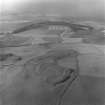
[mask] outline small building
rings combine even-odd
[[[69,30],[71,29],[66,26],[56,25],[51,25],[47,28],[50,30],[68,30],[69,28]]]

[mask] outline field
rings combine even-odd
[[[11,42],[9,47],[1,47],[0,49],[0,53],[2,54],[9,53],[13,53],[17,55],[22,57],[22,60],[18,62],[13,62],[15,61],[15,57],[10,58],[4,62],[0,62],[0,95],[1,101],[0,105],[57,105],[57,103],[60,93],[63,88],[63,85],[59,85],[58,87],[53,87],[44,83],[41,77],[41,80],[36,74],[33,78],[34,73],[32,71],[32,77],[27,80],[24,79],[23,64],[29,60],[30,60],[37,57],[38,56],[45,54],[50,50],[57,50],[62,49],[66,52],[66,49],[73,49],[79,52],[78,58],[79,62],[79,65],[80,69],[78,78],[77,78],[69,88],[65,94],[62,100],[62,105],[104,105],[105,103],[104,96],[105,98],[105,92],[104,94],[105,88],[105,40],[101,39],[97,41],[98,37],[100,37],[104,35],[104,33],[93,32],[93,34],[87,33],[90,35],[83,35],[83,33],[79,32],[79,37],[77,32],[74,36],[74,37],[69,38],[65,37],[59,37],[61,36],[57,34],[61,33],[57,31],[53,32],[50,35],[50,32],[43,28],[43,29],[34,30],[34,29],[20,33],[16,34],[12,34],[16,37],[15,41],[9,41]],[[66,68],[71,68],[75,69],[76,67],[76,63],[70,56],[59,61],[58,64]],[[4,30],[2,29],[0,30],[4,31],[5,30],[10,32],[21,27],[23,27],[31,23],[23,23],[19,24],[9,24],[4,26]],[[25,41],[21,39],[22,36],[27,37],[31,37],[31,40],[27,41],[31,44],[27,46],[21,46],[17,47],[11,46],[15,44],[17,45],[21,42],[20,39],[24,42]],[[86,42],[80,39],[84,37],[89,39],[88,43],[84,43]],[[9,66],[4,67],[1,67],[5,64]],[[32,67],[29,66],[30,72],[32,68]],[[9,65],[11,61],[12,65]]]

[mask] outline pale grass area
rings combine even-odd
[[[62,105],[70,105],[70,103],[73,105],[78,105],[79,101],[80,102],[83,103],[83,100],[85,104],[79,104],[80,105],[84,105],[86,104],[85,99],[87,99],[88,103],[87,105],[103,105],[105,104],[101,104],[104,99],[104,86],[105,80],[103,83],[103,76],[105,79],[105,46],[100,46],[88,44],[83,44],[81,43],[81,39],[77,39],[63,38],[62,41],[64,43],[59,43],[55,44],[55,43],[50,47],[53,49],[72,49],[76,50],[81,54],[78,56],[80,68],[80,75],[81,81],[76,81],[72,87],[73,88],[69,88],[68,92],[66,94],[64,99],[62,100],[64,101]],[[23,60],[20,62],[15,64],[15,66],[9,66],[2,69],[0,69],[0,92],[2,92],[2,90],[6,90],[7,94],[3,93],[7,96],[6,101],[7,99],[7,103],[9,99],[13,101],[17,101],[18,105],[24,105],[25,102],[29,103],[25,105],[30,105],[30,104],[32,102],[31,98],[35,97],[37,100],[41,95],[42,100],[47,97],[47,99],[51,98],[51,100],[57,96],[58,95],[55,95],[51,97],[47,91],[48,87],[46,89],[46,86],[42,84],[39,88],[39,78],[34,77],[24,84],[24,81],[22,77],[22,64],[23,64],[30,59],[46,53],[49,49],[46,49],[35,44],[43,43],[42,44],[46,41],[42,40],[42,39],[47,37],[48,35],[40,30],[31,30],[22,33],[16,34],[16,36],[31,37],[31,41],[30,39],[29,42],[32,42],[33,46],[24,46],[15,48],[6,48],[0,49],[0,53],[9,52],[10,52],[14,53],[23,57]],[[66,58],[60,61],[59,60],[59,64],[65,67],[70,67],[75,68],[75,63],[72,61],[75,59],[70,58]],[[0,29],[5,31],[6,30],[11,32],[11,29],[14,30],[25,25],[24,24],[16,23],[18,24],[13,24],[9,23],[11,24],[5,24],[3,29],[1,29],[3,27],[0,27]],[[28,92],[25,95],[21,93],[20,92],[22,87],[24,87],[25,92]],[[24,38],[23,41],[20,37],[20,42],[18,40],[17,43],[23,42],[24,42]],[[40,105],[49,105],[51,104],[44,104],[44,102],[43,101]],[[36,97],[36,93],[40,93],[42,92],[43,93],[37,96]],[[40,104],[36,104],[35,101],[32,105],[38,105]],[[57,35],[53,35],[56,40]],[[17,97],[16,98],[17,93],[21,94]],[[21,96],[28,97],[25,99]],[[50,41],[55,42],[55,40],[52,41],[52,38]],[[10,105],[9,103],[5,105]],[[72,103],[76,103],[77,104],[72,104]],[[0,105],[2,105],[2,103],[0,103]],[[98,27],[99,26],[95,27],[98,28]],[[17,37],[16,40],[18,39]],[[0,64],[1,66],[1,61]],[[30,100],[29,102],[27,101]]]
[[[87,55],[81,55],[78,57],[79,61],[80,69],[80,75],[86,76],[84,75],[89,76],[95,77],[93,76],[98,77],[104,77],[105,79],[105,55],[104,57],[99,55],[95,55],[91,54],[93,55],[88,54],[90,55],[86,54]],[[66,58],[68,59],[65,59],[59,63],[62,63],[60,64],[66,67],[71,67],[75,68],[75,64],[71,62],[74,61],[70,58]]]
[[[87,99],[89,104],[91,103],[92,105],[95,103],[102,105],[101,103],[103,102],[103,90],[104,92],[103,83],[104,83],[103,80],[99,79],[105,77],[105,58],[102,52],[100,54],[100,50],[98,50],[90,45],[75,44],[71,44],[70,43],[66,44],[56,44],[52,46],[54,50],[55,49],[65,49],[70,48],[68,49],[74,48],[74,49],[79,51],[80,53],[79,57],[78,58],[80,62],[80,78],[82,78],[81,81],[76,80],[72,87],[70,87],[63,100],[63,105],[71,103],[78,105],[78,103],[85,103],[84,105],[87,103]],[[11,66],[0,70],[0,92],[4,92],[7,103],[8,103],[9,100],[12,100],[14,102],[16,101],[19,105],[23,105],[26,101],[28,104],[25,105],[27,105],[30,103],[32,103],[31,97],[32,98],[32,100],[34,96],[36,100],[34,102],[33,100],[33,104],[30,105],[38,105],[36,104],[37,102],[41,103],[41,104],[45,102],[44,99],[51,103],[54,98],[55,100],[57,96],[55,93],[49,92],[48,93],[48,88],[52,88],[45,85],[44,85],[42,81],[40,81],[40,78],[36,76],[26,82],[24,80],[22,74],[23,76],[22,69],[22,63],[23,63],[31,58],[36,57],[39,55],[45,54],[48,50],[35,45],[32,46],[16,48],[8,48],[7,52],[13,52],[22,56],[23,56],[24,60],[20,63],[16,64],[16,66]],[[69,58],[66,58],[61,61],[59,61],[59,64],[63,66],[70,67],[75,67],[75,64],[73,63],[73,59]],[[25,95],[22,93],[21,92],[24,87]],[[23,96],[27,98],[25,100],[23,97]],[[40,100],[40,96],[42,100],[41,102]],[[50,104],[46,104],[44,105],[48,105]],[[51,101],[47,100],[50,99]],[[20,93],[20,95],[17,94]],[[2,105],[1,102],[0,105]],[[8,105],[10,104],[5,104]]]
[[[22,67],[21,69],[21,66],[17,65],[19,66],[14,65],[16,66],[11,66],[5,67],[5,68],[0,70],[0,90],[1,92],[3,88],[4,89],[11,85],[14,80],[21,71]]]
[[[29,42],[33,41],[32,42],[33,44],[29,46],[25,46],[14,48],[16,47],[10,48],[2,48],[2,49],[1,53],[11,52],[23,57],[22,61],[15,64],[15,66],[9,66],[0,70],[0,90],[1,94],[3,90],[4,93],[6,98],[7,103],[8,103],[8,100],[12,100],[14,103],[14,99],[19,105],[23,105],[25,102],[29,103],[25,105],[29,105],[32,101],[31,98],[35,97],[36,100],[30,105],[36,105],[37,102],[41,103],[40,105],[44,103],[44,99],[51,103],[48,99],[53,100],[51,99],[55,99],[57,95],[49,95],[54,93],[48,92],[48,88],[52,89],[51,85],[49,87],[43,83],[37,75],[26,82],[23,78],[24,73],[22,71],[22,65],[27,61],[32,58],[45,54],[48,51],[52,49],[64,49],[62,50],[69,49],[73,49],[79,52],[78,61],[79,59],[80,73],[80,78],[82,78],[81,82],[77,80],[74,84],[72,88],[70,87],[68,91],[65,96],[64,100],[63,105],[70,105],[66,103],[73,103],[83,103],[83,100],[86,105],[85,99],[86,100],[93,105],[92,102],[95,103],[99,103],[103,102],[103,93],[104,89],[103,84],[103,76],[105,79],[105,46],[100,46],[89,44],[83,44],[80,39],[74,40],[66,38],[62,39],[63,40],[62,42],[64,43],[55,43],[56,37],[58,38],[58,36],[50,36],[54,39],[48,38],[47,39],[47,35],[43,34],[40,30],[35,32],[34,30],[30,30],[32,31],[21,33],[23,34],[18,34],[19,36],[23,35],[23,37],[29,37],[30,35],[31,39]],[[58,63],[61,65],[65,67],[76,68],[75,65],[76,65],[75,60],[70,57],[68,58],[63,59]],[[42,41],[43,37],[49,41],[50,41],[54,42],[51,47],[47,49],[43,47],[41,47],[37,44],[42,43],[42,44],[46,41]],[[20,92],[24,89],[25,93],[25,97],[24,94]],[[42,101],[40,101],[40,96],[42,99]],[[21,94],[17,96],[18,92],[19,93]],[[44,105],[48,105],[50,104],[46,104]],[[26,97],[26,99],[23,98]],[[8,104],[6,104],[6,105],[10,105]]]
[[[80,74],[83,75],[88,75],[92,76],[105,77],[105,62],[104,47],[96,46],[81,44],[71,44],[67,43],[69,44],[58,44],[52,45],[52,48],[55,49],[73,49],[79,52],[80,53],[78,57],[80,66]],[[46,49],[42,47],[40,47],[37,45],[33,45],[31,46],[26,47],[12,48],[8,48],[7,51],[5,49],[5,53],[6,52],[12,52],[18,55],[23,56],[23,61],[22,61],[19,63],[16,64],[20,64],[31,58],[36,57],[40,55],[42,55],[46,53],[49,49]],[[61,65],[68,66],[72,65],[72,59],[70,58],[66,59],[63,60],[65,61],[61,61],[65,63]],[[73,63],[73,67],[75,66]]]

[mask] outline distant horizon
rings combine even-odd
[[[1,11],[0,15],[13,14],[11,15],[21,14],[26,15],[22,17],[30,17],[31,14],[39,14],[43,15],[48,14],[56,14],[65,16],[69,15],[73,17],[79,17],[92,18],[96,18],[100,19],[105,20],[105,1],[103,0],[77,0],[79,1],[75,0],[7,0],[3,3],[7,5],[0,5],[2,6],[0,10],[1,10],[0,13]],[[7,3],[5,2],[8,1]]]
[[[40,15],[38,15],[31,13],[27,13],[27,12],[23,14],[19,13],[17,13],[11,12],[13,13],[8,13],[5,15],[4,13],[4,16],[0,16],[0,23],[4,23],[2,22],[7,23],[13,22],[16,23],[16,21],[19,22],[29,22],[35,20],[35,17],[37,20],[38,17],[42,17],[43,18],[51,16],[51,13],[49,16],[48,14],[46,15],[47,14],[43,15],[42,13],[42,16],[39,12]],[[69,16],[71,15],[66,16],[62,14],[58,15],[57,13],[58,17],[70,18],[71,20],[78,21],[90,21],[102,24],[105,24],[105,18],[96,17],[92,16],[94,17],[90,16],[89,17],[83,16]],[[52,17],[54,15],[55,16],[53,12]]]

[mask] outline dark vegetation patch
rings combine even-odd
[[[20,28],[13,31],[12,34],[16,34],[22,32],[34,29],[37,29],[43,27],[50,26],[51,25],[55,25],[60,26],[61,25],[62,26],[66,26],[70,28],[74,31],[81,30],[85,30],[85,27],[86,29],[87,27],[86,31],[87,29],[92,30],[93,30],[93,27],[89,26],[76,24],[70,23],[63,21],[45,21],[43,22],[35,23],[34,25],[34,23]]]

